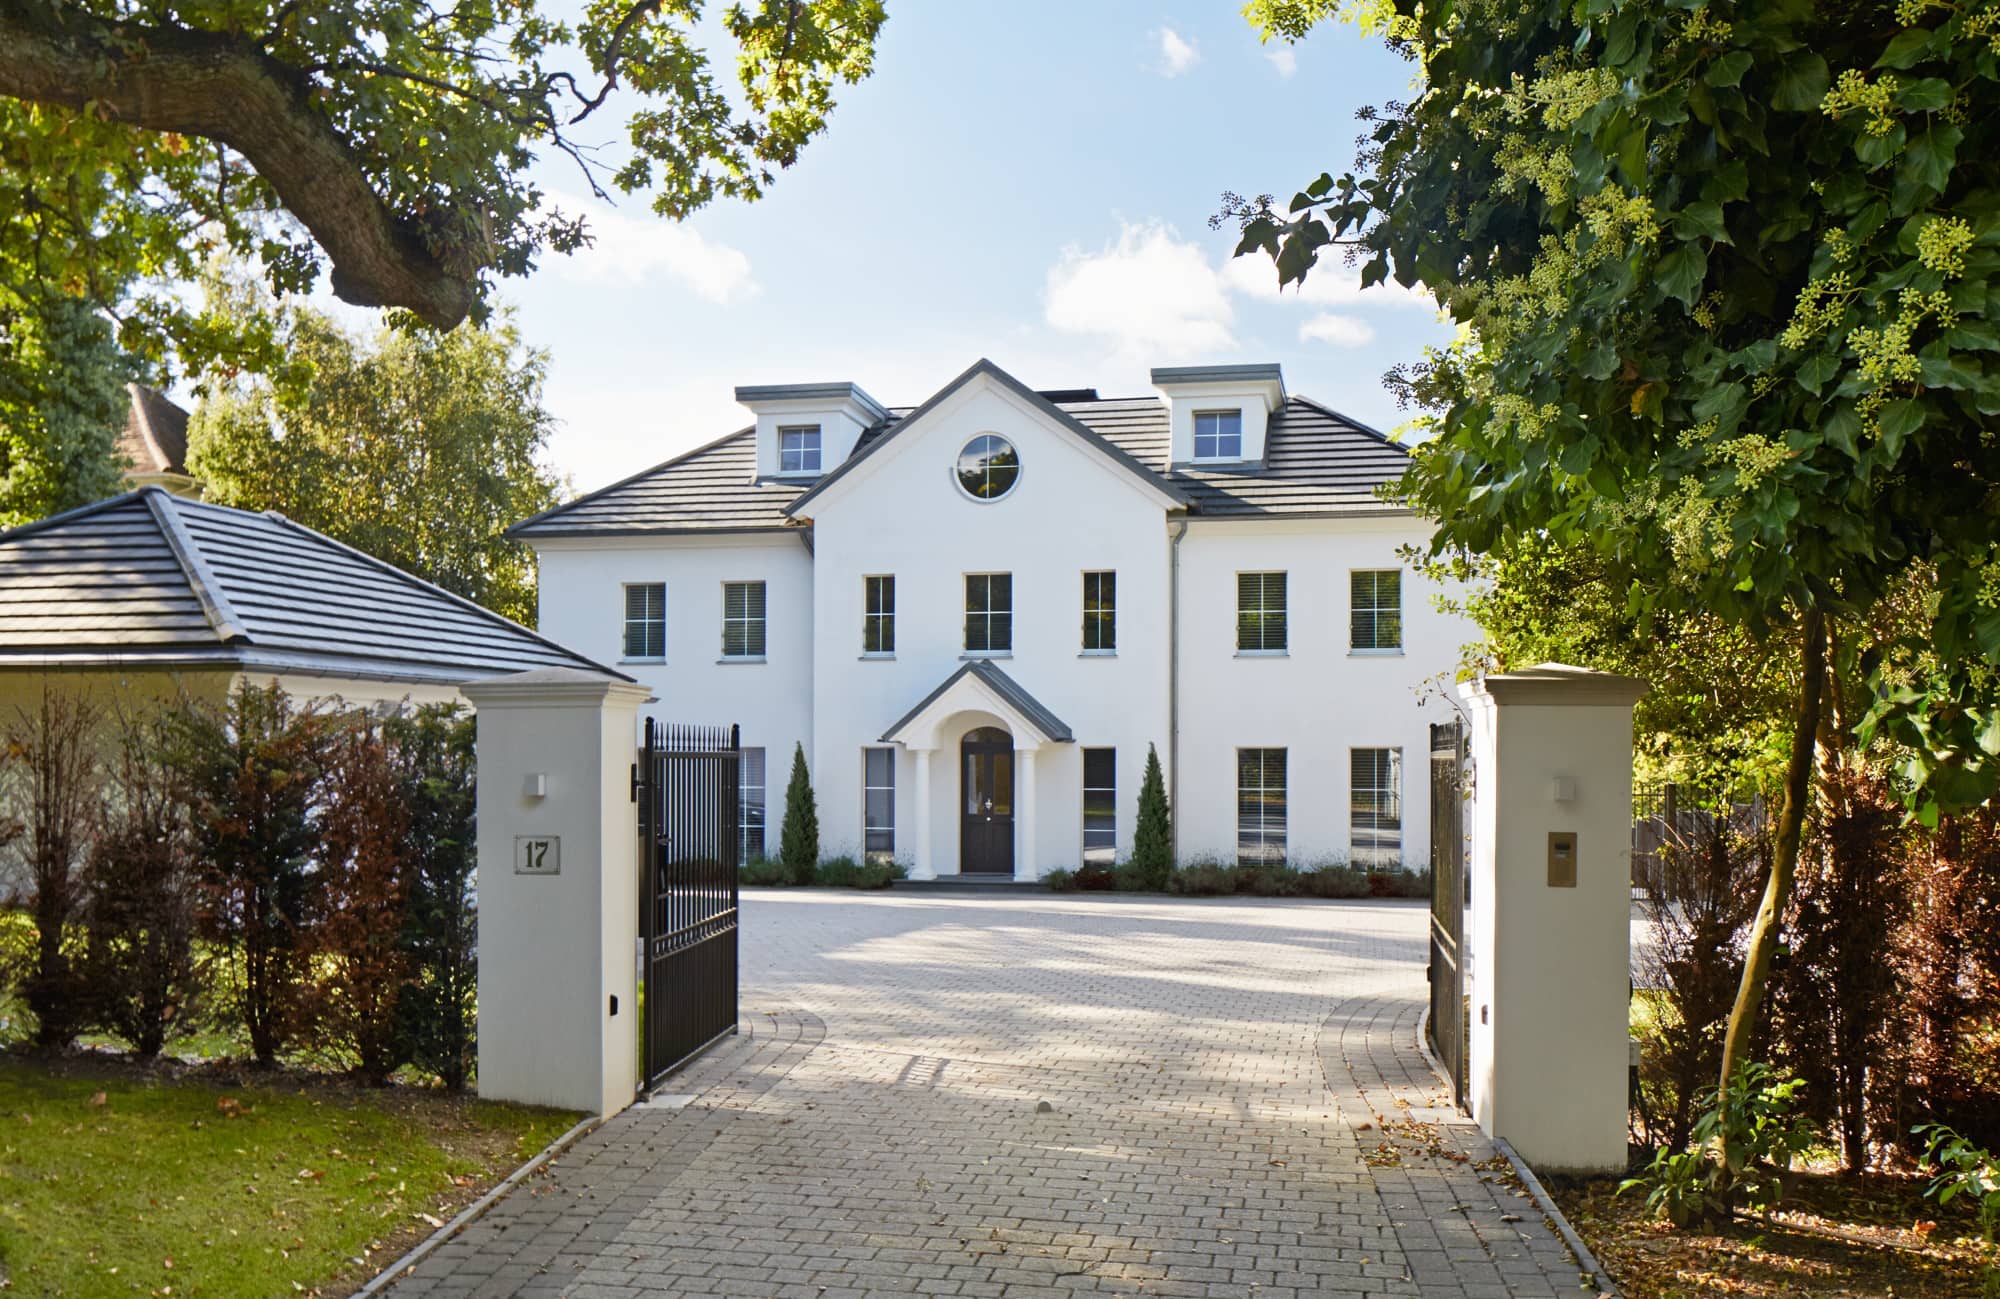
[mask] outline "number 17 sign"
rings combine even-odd
[[[515,873],[531,875],[555,875],[560,873],[560,839],[554,836],[541,837],[517,836],[515,840]]]

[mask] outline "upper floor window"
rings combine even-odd
[[[1281,653],[1287,650],[1287,574],[1283,571],[1238,573],[1238,618],[1237,645],[1239,653]]]
[[[1378,651],[1402,649],[1400,570],[1358,570],[1351,573],[1351,649],[1359,651]]]
[[[1082,646],[1085,653],[1113,653],[1116,648],[1116,624],[1115,603],[1116,573],[1109,570],[1083,573],[1083,613]]]
[[[724,582],[724,602],[722,640],[722,654],[725,659],[762,658],[766,655],[766,584],[762,581]]]
[[[665,610],[663,583],[625,584],[624,657],[628,659],[664,659]]]
[[[864,577],[864,618],[863,653],[868,654],[891,655],[895,649],[895,579],[893,575],[881,575]]]
[[[1004,438],[989,433],[972,438],[961,451],[955,470],[960,487],[974,499],[984,501],[998,500],[1012,490],[1021,472],[1020,456],[1015,447]]]
[[[1221,410],[1217,411],[1198,411],[1194,413],[1194,457],[1198,460],[1218,459],[1223,460],[1238,460],[1242,458],[1242,414],[1240,410]]]
[[[779,427],[779,469],[782,474],[821,472],[821,428],[817,425]]]
[[[1011,574],[966,574],[965,623],[965,650],[969,653],[1011,653]]]

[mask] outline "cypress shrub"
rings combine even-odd
[[[796,884],[807,885],[815,881],[820,849],[816,804],[801,743],[795,746],[795,754],[786,793],[786,803],[780,843],[780,861]]]
[[[387,721],[385,728],[408,821],[408,878],[402,940],[409,959],[408,979],[397,1000],[397,1014],[407,1056],[414,1065],[438,1077],[448,1091],[461,1091],[472,1074],[476,1053],[477,921],[475,873],[477,867],[475,721],[471,712],[450,704],[431,704]]]
[[[1173,870],[1171,814],[1165,789],[1161,766],[1154,746],[1150,746],[1141,786],[1132,852],[1128,863],[1139,887],[1151,890],[1166,890]]]

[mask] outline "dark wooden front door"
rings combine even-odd
[[[987,727],[968,732],[962,741],[961,856],[961,873],[1013,874],[1013,749],[1010,735],[1002,729]]]

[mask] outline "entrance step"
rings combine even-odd
[[[930,892],[954,894],[977,893],[1016,893],[1026,891],[1046,891],[1041,881],[1020,879],[1010,874],[988,873],[943,874],[931,880],[898,880],[893,887],[898,892]]]

